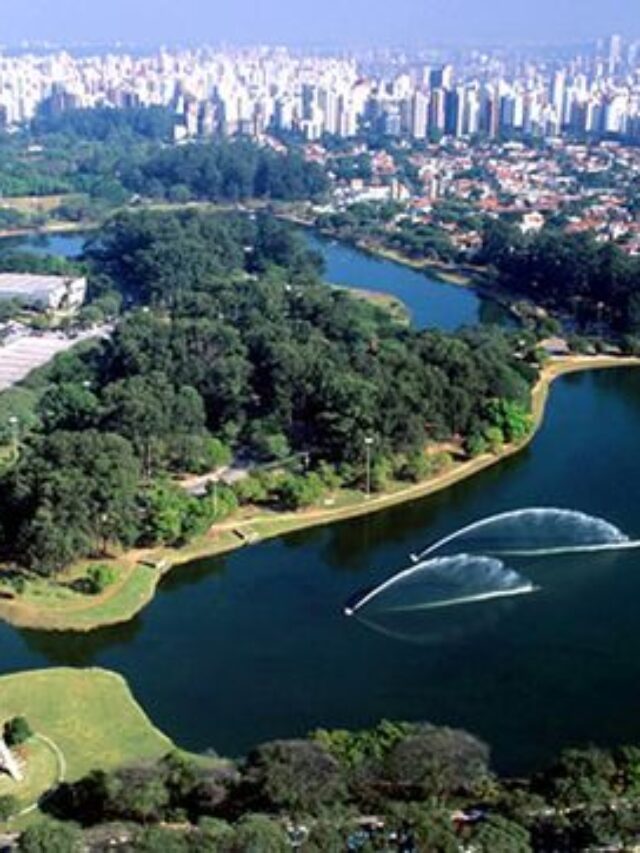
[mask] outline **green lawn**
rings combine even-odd
[[[37,801],[43,792],[54,786],[59,781],[60,771],[59,761],[55,752],[47,743],[37,738],[32,738],[28,743],[16,750],[24,768],[24,780],[18,784],[7,775],[0,775],[0,796],[10,795],[16,797],[22,810],[29,807]]]
[[[42,611],[39,627],[46,629],[84,630],[98,625],[130,620],[153,596],[159,573],[151,567],[136,566],[121,579],[125,569],[115,563],[111,563],[116,573],[116,579],[113,588],[107,587],[103,596],[93,596],[73,591],[67,586],[58,585],[46,579],[30,579],[21,600],[25,605],[32,605]],[[65,575],[65,581],[86,575],[86,564]]]
[[[96,767],[111,769],[135,761],[160,758],[174,748],[173,742],[155,728],[134,699],[124,679],[113,673],[98,669],[81,670],[51,669],[0,677],[0,722],[17,715],[26,717],[32,729],[52,741],[64,756],[67,780],[78,779]],[[50,759],[43,757],[42,794],[51,784]],[[33,780],[29,781],[31,794],[33,790]]]

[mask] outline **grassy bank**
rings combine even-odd
[[[359,299],[385,311],[396,321],[404,325],[409,325],[411,321],[410,313],[405,304],[399,299],[391,294],[376,292],[363,287],[363,288],[339,285],[328,282],[332,288],[343,291],[347,293],[354,298]]]
[[[223,554],[246,545],[246,541],[259,541],[309,527],[327,524],[376,512],[401,503],[425,497],[474,475],[518,452],[531,441],[542,421],[550,387],[555,379],[567,373],[606,368],[639,366],[640,358],[592,357],[574,357],[552,360],[544,369],[532,395],[534,430],[524,442],[504,447],[502,451],[455,463],[441,474],[413,486],[396,484],[385,493],[374,495],[368,500],[361,492],[346,490],[337,493],[331,505],[294,513],[280,513],[245,508],[229,521],[215,527],[206,535],[179,549],[162,548],[127,552],[112,560],[117,572],[116,581],[100,595],[88,596],[73,592],[67,582],[86,570],[87,563],[74,567],[57,583],[41,580],[28,584],[25,594],[11,601],[0,600],[0,617],[17,626],[45,630],[89,631],[97,628],[129,621],[152,600],[162,575],[169,570],[194,559]]]
[[[16,783],[5,777],[0,777],[0,794],[17,796],[22,809],[29,809],[49,789],[61,780],[76,781],[96,767],[113,769],[129,763],[145,760],[157,760],[175,748],[173,742],[155,728],[135,700],[123,678],[109,671],[101,670],[50,669],[0,677],[0,723],[15,716],[25,716],[36,735],[21,750],[25,775],[24,782]]]

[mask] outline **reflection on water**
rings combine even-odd
[[[125,647],[134,642],[142,630],[143,624],[141,617],[137,617],[122,625],[110,627],[82,634],[65,632],[42,632],[26,630],[19,631],[27,650],[41,658],[50,666],[64,666],[85,667],[92,666],[104,652],[120,647]]]
[[[495,599],[490,602],[476,602],[475,606],[457,608],[454,618],[451,614],[432,610],[395,611],[391,610],[376,612],[370,615],[367,609],[355,613],[354,618],[358,623],[390,640],[422,646],[438,647],[469,641],[473,636],[497,627],[502,618],[513,613],[515,603],[507,599]]]
[[[227,571],[225,555],[215,558],[204,558],[177,566],[162,578],[159,590],[160,594],[169,593],[200,584],[206,578],[217,577],[221,579]]]

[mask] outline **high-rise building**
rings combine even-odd
[[[423,92],[418,90],[414,94],[411,103],[411,124],[410,131],[413,138],[418,140],[425,139],[427,134],[429,99]]]

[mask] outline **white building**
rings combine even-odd
[[[10,273],[0,273],[0,300],[5,301],[13,300],[28,308],[45,311],[75,310],[81,307],[86,297],[87,283],[84,277],[75,278],[62,276],[51,276]]]

